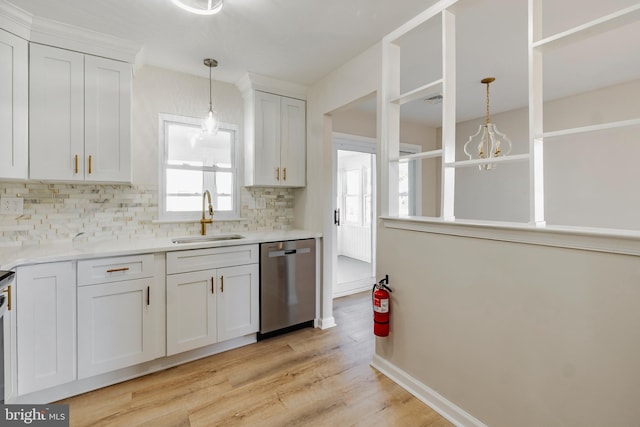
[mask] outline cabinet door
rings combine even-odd
[[[11,402],[17,395],[17,368],[16,339],[15,296],[16,289],[14,276],[9,286],[5,289],[4,297],[9,299],[8,304],[0,322],[0,327],[2,327],[2,335],[3,353],[0,352],[0,356],[4,357],[4,364],[3,368],[4,380],[4,393],[0,396],[4,396],[5,403]]]
[[[16,312],[17,318],[18,394],[21,395],[73,381],[76,377],[76,289],[74,263],[70,262],[61,262],[20,267],[17,272]]]
[[[155,346],[153,329],[154,310],[164,309],[159,305],[163,302],[154,299],[153,278],[78,287],[78,378],[80,379],[145,362],[153,359],[155,355]]]
[[[30,65],[29,126],[30,136],[29,151],[31,179],[60,180],[84,180],[84,54],[36,44],[30,44]]]
[[[255,93],[255,111],[254,166],[255,170],[254,175],[254,184],[264,186],[278,186],[282,177],[282,173],[280,166],[281,115],[280,110],[281,97],[273,94],[257,91]]]
[[[27,41],[0,29],[0,100],[3,100],[0,104],[0,178],[17,179],[28,179],[28,46]]]
[[[131,139],[130,135],[131,123],[131,65],[126,63],[87,55],[85,61],[85,179],[91,181],[131,182]]]
[[[171,355],[212,344],[217,343],[216,300],[216,270],[207,270],[195,272],[167,275],[167,355]]]
[[[280,163],[281,169],[281,179],[280,184],[284,186],[297,187],[302,187],[306,185],[306,105],[305,101],[284,97],[282,97],[281,108],[281,159]]]
[[[259,264],[253,264],[242,266],[222,268],[217,270],[218,276],[218,297],[217,301],[218,315],[218,340],[222,341],[257,332],[259,328]]]

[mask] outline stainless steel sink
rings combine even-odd
[[[236,234],[227,234],[223,235],[199,236],[174,238],[171,243],[180,244],[189,243],[210,242],[232,240],[243,239],[244,236]]]

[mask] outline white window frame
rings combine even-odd
[[[166,193],[166,175],[168,148],[167,134],[166,129],[169,124],[181,124],[200,128],[203,120],[199,118],[163,113],[159,113],[159,179],[158,198],[159,220],[170,222],[188,222],[201,220],[202,210],[185,212],[167,212],[165,199]],[[230,169],[213,166],[207,167],[207,172],[214,173],[218,171],[231,171],[233,178],[232,211],[214,211],[214,220],[232,220],[240,218],[240,182],[239,155],[239,128],[236,124],[220,123],[219,131],[232,132],[231,151],[232,166]],[[210,191],[215,210],[218,193],[214,193],[213,188],[204,188]]]

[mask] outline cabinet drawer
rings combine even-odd
[[[259,262],[258,249],[258,245],[243,245],[241,246],[188,250],[181,251],[167,252],[167,274],[189,272],[229,266],[250,264]]]
[[[78,286],[82,286],[89,285],[150,277],[154,276],[154,258],[153,254],[140,255],[86,260],[78,261],[77,267],[78,281]]]

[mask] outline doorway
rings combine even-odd
[[[334,221],[337,227],[336,264],[336,281],[333,287],[333,298],[352,294],[370,289],[375,280],[375,212],[376,178],[375,174],[376,156],[376,145],[374,139],[334,133],[333,143],[334,159],[334,192],[336,199],[336,210],[334,214]]]

